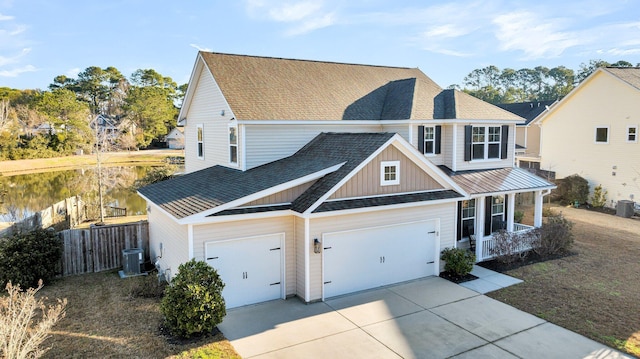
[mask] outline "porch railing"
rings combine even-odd
[[[496,256],[492,253],[495,246],[495,241],[493,236],[488,236],[481,239],[481,258],[477,258],[478,262],[489,260]],[[525,225],[518,223],[514,223],[514,233],[524,233],[533,229],[533,226]],[[520,248],[519,247],[519,251],[525,251],[531,249],[531,245],[525,245]]]

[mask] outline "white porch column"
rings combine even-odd
[[[483,261],[482,253],[484,233],[485,213],[485,197],[480,197],[475,199],[476,207],[476,218],[474,223],[475,227],[474,229],[476,234],[476,261]]]
[[[506,227],[507,232],[513,232],[514,228],[515,203],[515,199],[516,195],[515,193],[508,196],[507,197],[508,201],[507,206],[507,214],[508,212],[507,221],[507,229]]]
[[[543,196],[542,191],[535,191],[535,198],[534,219],[534,227],[538,228],[542,226],[542,222],[543,200]]]

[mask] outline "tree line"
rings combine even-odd
[[[558,66],[551,69],[543,66],[538,66],[532,69],[524,68],[517,70],[510,68],[501,69],[492,65],[479,69],[475,69],[464,78],[462,88],[458,85],[452,85],[452,88],[460,89],[473,96],[493,104],[538,101],[557,100],[561,99],[583,80],[600,67],[634,67],[632,63],[622,60],[612,63],[601,60],[591,60],[587,63],[582,63],[577,72],[564,66]],[[635,66],[640,68],[640,62]]]
[[[55,77],[47,90],[22,90],[0,87],[0,160],[12,159],[53,157],[72,154],[80,150],[91,152],[96,145],[96,134],[100,125],[95,121],[100,116],[109,120],[111,126],[110,131],[118,131],[117,135],[112,137],[112,149],[146,148],[155,140],[161,140],[175,125],[187,84],[178,86],[170,77],[165,77],[152,69],[137,69],[128,79],[115,67],[102,68],[92,65],[78,74],[76,78],[61,75]]]

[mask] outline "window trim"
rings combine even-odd
[[[638,141],[638,125],[629,125],[627,126],[626,135],[626,142],[629,143],[637,143]],[[629,133],[631,129],[635,130],[633,134]],[[634,136],[634,140],[629,140],[630,136]]]
[[[204,125],[202,124],[197,124],[196,127],[196,150],[197,158],[203,160],[204,160]]]
[[[230,123],[228,126],[228,161],[230,165],[232,165],[236,166],[239,164],[238,157],[239,153],[238,148],[238,127],[236,123]],[[231,143],[231,132],[232,128],[235,132],[235,143]],[[232,148],[234,148],[235,146],[235,161],[236,162],[232,161]]]
[[[594,132],[594,143],[597,144],[609,144],[610,134],[610,126],[596,126]],[[606,141],[598,141],[598,130],[601,129],[606,129],[607,133],[606,134]]]
[[[472,220],[473,222],[473,227],[475,230],[476,219],[477,215],[476,210],[477,212],[477,202],[475,198],[471,198],[471,199],[461,201],[460,224],[462,233],[464,233],[465,229],[464,222],[467,221]],[[473,202],[473,206],[468,205],[466,209],[468,210],[472,208],[473,208],[473,211],[472,216],[468,217],[464,217],[465,209],[464,203],[471,204],[469,203]],[[467,239],[468,241],[469,236],[460,235],[462,239]]]
[[[380,186],[399,185],[400,183],[400,161],[380,161]],[[395,177],[393,180],[389,179],[386,179],[386,167],[395,167]]]

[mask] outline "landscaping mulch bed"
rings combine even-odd
[[[544,261],[535,261],[533,257],[528,263],[510,268],[491,267],[486,263],[482,265],[523,280],[523,283],[492,292],[486,295],[558,325],[640,358],[640,281],[638,276],[640,272],[640,221],[636,217],[629,219],[591,210],[568,208],[554,208],[574,223],[573,231],[575,242],[570,255]]]
[[[475,275],[469,274],[461,276],[450,272],[446,272],[441,272],[439,276],[444,279],[446,279],[457,284],[463,283],[466,282],[477,279],[479,278]]]

